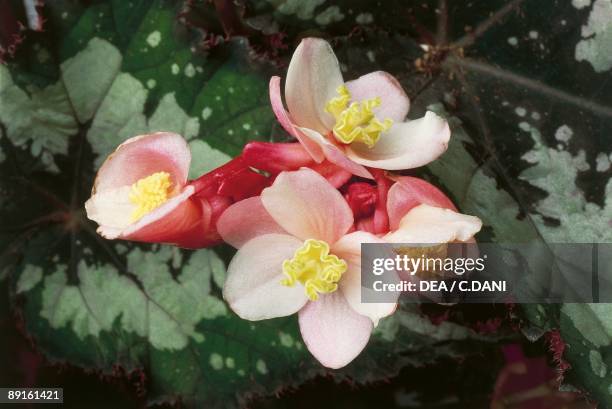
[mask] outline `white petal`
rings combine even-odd
[[[395,77],[388,73],[383,71],[375,71],[362,76],[355,80],[347,81],[346,85],[351,95],[351,100],[357,102],[378,97],[381,99],[381,105],[372,110],[380,120],[389,118],[397,122],[403,122],[409,110],[410,104],[408,97]]]
[[[426,244],[447,243],[455,241],[467,241],[473,237],[482,227],[482,223],[480,219],[476,217],[463,214],[447,209],[421,204],[408,212],[401,220],[397,230],[386,235],[383,239],[390,243],[409,243]]]
[[[282,97],[280,91],[280,77],[273,76],[270,81],[269,88],[271,105],[274,113],[281,126],[291,135],[295,137],[315,162],[320,163],[324,160],[324,156],[320,146],[297,129],[285,108],[282,101]]]
[[[359,314],[370,317],[375,327],[380,319],[391,314],[396,310],[398,294],[394,294],[395,302],[383,303],[362,302],[362,292],[371,291],[373,294],[373,289],[362,287],[361,282],[361,243],[384,243],[383,240],[369,233],[361,231],[357,231],[343,237],[332,246],[332,253],[346,261],[348,265],[348,269],[342,276],[340,283],[340,288],[350,306]],[[392,248],[388,248],[390,252],[389,256],[392,257]]]
[[[261,196],[262,204],[269,214],[285,231],[303,240],[310,239],[324,240],[328,243],[334,243],[350,229],[353,223],[352,211],[340,192],[329,183],[323,176],[308,168],[303,168],[297,171],[282,172],[278,175],[272,186],[263,190]]]
[[[267,234],[255,238],[244,244],[236,254],[228,267],[228,275],[223,291],[224,297],[234,312],[242,318],[254,321],[291,315],[301,309],[308,300],[303,287],[298,284],[292,287],[282,286],[281,281],[284,277],[282,273],[282,264],[284,260],[292,258],[296,249],[302,245],[301,241],[289,235],[277,234]]]
[[[313,129],[323,134],[328,134],[335,122],[333,116],[324,111],[328,101],[337,96],[336,89],[343,84],[343,80],[338,61],[330,45],[324,40],[316,38],[304,38],[296,49],[289,64],[285,87],[285,96],[290,115],[296,125]]]
[[[394,123],[389,131],[382,134],[378,142],[371,148],[359,143],[353,143],[346,148],[347,156],[355,162],[370,167],[388,170],[398,170],[415,168],[428,164],[446,151],[450,137],[450,129],[446,121],[434,113],[429,111],[424,117],[413,121]]]
[[[272,218],[262,205],[260,196],[255,196],[235,203],[226,209],[219,218],[217,222],[217,231],[224,241],[236,248],[240,248],[246,243],[256,237],[266,234],[287,234]]]
[[[129,197],[131,186],[123,186],[123,187],[106,190],[93,194],[85,204],[86,213],[88,218],[94,221],[99,225],[114,229],[122,229],[126,228],[132,223],[131,218],[132,213],[136,206],[130,202]]]
[[[299,324],[303,339],[308,349],[321,364],[329,368],[337,369],[346,365],[356,358],[365,347],[369,339],[373,326],[370,319],[355,312],[348,304],[341,292],[337,291],[333,293],[321,295],[317,301],[309,302],[299,313]]]

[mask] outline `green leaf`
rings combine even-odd
[[[57,172],[58,170],[53,158],[55,154],[67,154],[69,137],[77,132],[77,126],[70,100],[62,83],[53,84],[41,89],[33,86],[28,93],[15,84],[9,71],[5,66],[0,66],[0,99],[12,102],[0,104],[0,121],[5,125],[7,138],[17,147],[28,148],[33,156],[40,157],[42,163],[47,170]]]
[[[593,4],[587,22],[583,25],[582,32],[583,39],[578,42],[575,49],[575,57],[577,61],[588,61],[596,72],[604,72],[612,68],[612,24],[609,23],[612,19],[612,3],[602,0],[596,0]],[[575,6],[580,9],[588,5],[588,4],[578,2]]]
[[[577,385],[587,389],[593,398],[597,400],[603,407],[610,407],[612,403],[612,394],[609,389],[612,384],[612,374],[610,370],[612,363],[612,329],[610,318],[612,314],[612,306],[608,304],[566,304],[562,306],[551,306],[545,310],[541,308],[539,314],[530,309],[525,312],[533,325],[541,327],[546,330],[553,328],[560,332],[564,345],[564,352],[562,358],[570,364],[570,369],[565,373],[564,382],[571,385]]]
[[[70,327],[79,339],[83,340],[90,336],[99,337],[101,331],[111,331],[115,322],[119,322],[122,331],[146,338],[153,348],[173,350],[185,348],[190,339],[200,342],[204,341],[204,336],[195,330],[195,325],[203,319],[213,319],[227,314],[227,309],[220,299],[210,294],[211,265],[221,262],[211,250],[202,250],[193,255],[175,282],[166,263],[172,256],[172,248],[165,247],[156,253],[135,249],[127,255],[127,269],[135,275],[141,287],[126,275],[119,275],[117,269],[110,265],[90,266],[83,260],[75,267],[79,285],[68,285],[67,265],[56,264],[55,272],[46,276],[42,283],[40,316],[48,321],[52,328]]]
[[[91,119],[100,106],[112,85],[115,78],[119,71],[122,58],[119,50],[106,40],[95,37],[89,41],[86,47],[75,56],[68,59],[61,63],[61,76],[69,97],[73,104],[78,122],[84,123]]]

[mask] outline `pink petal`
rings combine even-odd
[[[269,96],[272,108],[274,113],[282,127],[292,136],[296,136],[295,128],[291,119],[288,113],[285,109],[282,99],[280,88],[281,77],[276,76],[272,76],[269,83]]]
[[[451,200],[441,191],[436,187],[424,180],[414,177],[404,176],[392,178],[397,182],[389,189],[387,203],[387,209],[389,217],[389,222],[391,230],[395,230],[399,225],[401,218],[405,215],[413,208],[421,204],[426,204],[458,211]]]
[[[208,229],[208,221],[205,216],[208,209],[202,207],[201,202],[189,200],[193,194],[193,188],[187,186],[181,194],[172,198],[158,208],[149,213],[120,233],[119,238],[146,242],[175,244],[193,248],[198,246],[190,245],[186,241],[195,242],[199,241],[191,235],[195,234],[203,237]]]
[[[339,188],[345,184],[352,176],[352,174],[344,169],[328,161],[327,161],[309,166],[311,169],[325,177],[330,184],[336,188]]]
[[[337,96],[337,88],[344,83],[338,61],[330,45],[324,40],[316,38],[304,38],[294,52],[288,68],[285,86],[285,96],[291,117],[296,125],[316,130],[321,134],[325,134],[331,130],[335,122],[333,116],[324,111],[328,101]]]
[[[316,131],[306,128],[298,128],[304,136],[320,146],[326,159],[330,162],[341,167],[354,175],[366,178],[373,179],[372,175],[365,167],[354,162],[348,158],[342,149],[332,143],[326,138]]]
[[[397,304],[396,302],[388,303],[370,303],[362,302],[362,291],[368,291],[361,286],[361,243],[384,243],[383,240],[369,233],[361,231],[356,231],[343,237],[333,245],[331,253],[336,255],[347,262],[349,268],[343,275],[340,282],[340,288],[351,308],[360,314],[369,317],[375,326],[378,324],[379,319],[389,315],[395,311]]]
[[[426,204],[422,204],[410,210],[401,220],[398,228],[385,236],[384,240],[390,243],[407,243],[430,244],[445,243],[457,241],[468,241],[481,229],[482,223],[480,219],[476,217],[462,214],[452,210],[431,206]]]
[[[381,97],[381,105],[373,110],[380,121],[389,118],[396,122],[402,122],[408,113],[410,106],[409,98],[395,77],[388,73],[383,71],[377,71],[362,76],[355,80],[347,82],[346,85],[351,95],[351,100],[357,102],[377,97]]]
[[[380,140],[371,149],[362,144],[354,143],[346,148],[347,156],[355,162],[369,167],[388,170],[398,170],[415,168],[428,164],[446,151],[450,135],[450,129],[446,121],[429,110],[424,117],[411,121],[394,123],[390,130],[381,135]]]
[[[271,105],[274,113],[282,127],[291,135],[297,139],[312,158],[317,162],[321,162],[324,158],[322,150],[319,146],[301,133],[294,125],[292,120],[286,111],[283,104],[280,89],[280,77],[274,76],[270,79],[269,90]]]
[[[352,211],[340,193],[319,174],[308,168],[304,168],[297,171],[280,173],[271,187],[262,190],[261,199],[264,207],[275,221],[289,233],[303,240],[311,238],[333,243],[345,234],[353,223]]]
[[[374,220],[374,216],[368,216],[370,217],[363,218],[355,222],[355,230],[363,231],[368,232],[373,234],[377,234],[378,226],[376,225],[376,221]]]
[[[372,320],[357,313],[350,307],[341,292],[337,291],[330,294],[324,294],[316,301],[307,303],[299,312],[299,323],[302,336],[307,348],[322,365],[329,368],[337,369],[345,366],[358,356],[366,346],[373,328]]]
[[[189,148],[184,138],[177,134],[165,132],[158,132],[150,134],[137,136],[129,139],[122,144],[108,157],[99,170],[93,188],[94,192],[107,190],[133,184],[137,181],[154,173],[162,171],[168,172],[172,177],[174,186],[180,191],[187,181],[191,156]]]
[[[158,208],[154,210],[135,223],[123,228],[119,228],[106,225],[99,225],[98,232],[104,237],[110,239],[121,239],[153,243],[165,243],[187,248],[199,248],[215,244],[219,241],[216,237],[210,235],[210,226],[211,210],[207,203],[193,198],[194,187],[187,186],[182,193],[172,198]],[[92,213],[91,206],[95,206],[96,194],[86,204],[88,216]]]
[[[262,204],[260,197],[258,196],[243,200],[234,204],[225,210],[217,222],[217,230],[224,241],[236,248],[240,248],[248,241],[260,235],[276,233],[281,234],[286,233],[274,220],[265,209]]]
[[[228,267],[228,273],[223,292],[225,298],[234,312],[242,318],[252,321],[286,316],[295,313],[305,305],[308,299],[302,286],[298,284],[292,287],[282,286],[281,281],[284,277],[282,273],[282,264],[284,260],[292,258],[296,249],[302,245],[301,241],[291,236],[283,234],[269,234],[254,238],[242,246],[235,255]]]

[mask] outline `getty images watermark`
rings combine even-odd
[[[394,302],[400,294],[407,302],[480,303],[533,303],[612,302],[612,244],[558,244],[536,243],[506,244],[490,243],[412,244],[401,243],[387,244],[362,244],[362,302]]]

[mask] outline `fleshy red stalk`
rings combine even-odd
[[[369,170],[375,178],[376,184],[374,188],[374,205],[367,214],[362,211],[366,208],[361,208],[362,212],[358,213],[354,212],[356,229],[367,231],[374,234],[381,234],[389,232],[389,219],[387,211],[387,198],[389,189],[393,182],[389,179],[384,171],[369,168]],[[365,189],[363,186],[359,189]],[[364,182],[356,182],[360,184]]]
[[[304,167],[309,167],[326,178],[334,187],[338,188],[346,183],[352,177],[351,173],[328,161],[324,161],[320,163],[315,162],[300,143],[283,143],[251,142],[245,146],[241,155],[244,163],[250,167],[269,173],[274,177],[283,171],[294,171]]]
[[[299,143],[279,143],[257,142],[250,142],[245,146],[241,155],[245,163],[254,168],[268,172],[275,175],[283,171],[296,170],[302,167],[314,164],[310,156]]]
[[[370,169],[371,173],[374,175],[378,189],[378,197],[373,219],[373,222],[375,234],[386,233],[389,229],[389,220],[387,210],[387,198],[389,189],[392,184],[391,180],[387,178],[386,172],[378,169]]]
[[[202,198],[209,198],[215,195],[229,197],[233,202],[257,195],[261,192],[261,190],[269,185],[268,178],[252,170],[245,162],[240,155],[227,163],[205,174],[194,180],[189,182],[195,189],[195,196]]]
[[[183,247],[205,247],[221,243],[221,237],[217,234],[216,222],[227,207],[236,202],[260,194],[263,189],[269,185],[268,178],[252,170],[244,161],[242,157],[238,156],[226,164],[190,182],[195,189],[195,194],[190,198],[191,202],[196,203],[202,212],[201,221],[198,226],[194,226],[200,237],[190,240],[184,240],[179,244]],[[192,236],[187,232],[183,232],[186,237]]]

